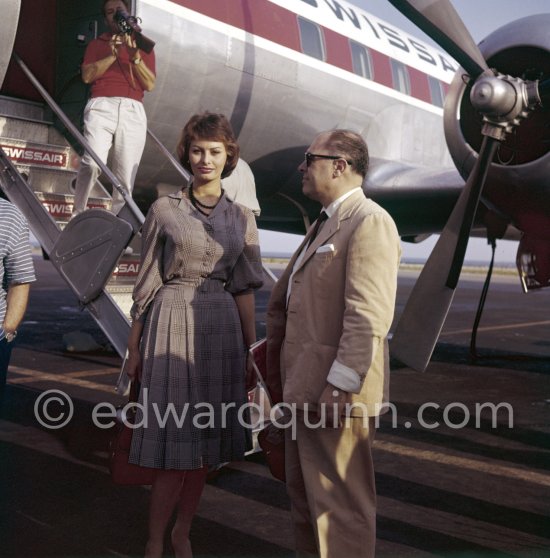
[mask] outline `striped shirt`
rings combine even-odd
[[[7,291],[10,286],[16,284],[30,283],[36,280],[34,270],[34,266],[31,255],[28,224],[19,210],[12,203],[0,198],[0,326],[3,324],[6,311],[6,303]],[[4,331],[0,328],[0,341],[5,336]]]

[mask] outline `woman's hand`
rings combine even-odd
[[[129,351],[126,364],[126,370],[127,374],[132,381],[136,381],[141,382],[142,372],[142,368],[141,355],[138,349],[133,351]]]
[[[143,328],[143,323],[139,320],[134,320],[130,329],[127,346],[128,348],[128,354],[126,364],[126,368],[127,374],[132,381],[137,381],[141,382],[142,372],[142,362],[140,350],[140,345]]]

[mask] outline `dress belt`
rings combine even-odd
[[[221,292],[225,290],[225,281],[219,278],[205,277],[193,278],[175,277],[166,283],[167,286],[178,285],[188,286],[199,290],[203,292]]]

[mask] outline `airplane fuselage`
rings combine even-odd
[[[432,97],[438,92],[440,102],[457,65],[446,55],[372,16],[344,2],[269,0],[238,2],[140,0],[137,8],[145,30],[157,42],[157,89],[145,100],[150,126],[169,149],[176,145],[182,126],[192,113],[203,110],[219,111],[228,115],[239,138],[243,158],[250,164],[255,175],[260,202],[265,201],[259,225],[265,228],[303,232],[302,218],[296,206],[283,196],[288,196],[310,213],[316,206],[300,194],[300,177],[297,169],[307,146],[318,131],[338,127],[351,128],[363,134],[368,143],[373,161],[390,161],[432,169],[452,169],[452,163],[444,141],[440,107]],[[180,179],[167,164],[159,167],[157,151],[153,147],[143,157],[137,186],[146,187],[159,183],[179,184]],[[319,33],[319,58],[302,52],[309,49],[315,55],[315,33]],[[303,42],[308,31],[313,37],[309,46]],[[361,53],[368,53],[369,60],[360,65]]]
[[[466,113],[463,70],[457,73],[457,63],[443,52],[343,0],[135,0],[132,6],[141,19],[144,32],[156,41],[157,81],[155,90],[144,97],[150,128],[165,146],[173,152],[185,121],[194,113],[206,110],[223,112],[230,118],[242,149],[242,155],[254,172],[262,212],[259,227],[302,234],[308,219],[315,215],[319,206],[302,195],[298,166],[308,145],[319,131],[341,126],[361,132],[369,144],[372,166],[364,186],[366,193],[391,211],[403,236],[414,238],[441,231],[476,157],[480,118]],[[17,34],[16,49],[77,122],[86,98],[78,70],[86,43],[103,30],[100,0],[92,0],[76,9],[73,0],[45,0],[39,4],[25,0]],[[484,192],[485,207],[507,223],[546,238],[550,200],[547,111],[544,107],[535,113],[511,136],[493,164]],[[519,76],[524,71],[548,75],[547,14],[520,21],[492,34],[489,43],[496,67]],[[144,211],[159,194],[179,187],[182,179],[151,141],[146,147],[137,178],[134,197]],[[21,78],[11,76],[12,95],[39,100],[27,89],[20,95]],[[450,107],[445,109],[447,137],[443,134],[443,99],[447,95]],[[528,48],[515,45],[519,35]],[[57,41],[50,31],[57,27]]]

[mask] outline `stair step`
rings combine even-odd
[[[8,115],[11,117],[39,121],[44,121],[45,105],[34,101],[30,101],[4,96],[0,96],[0,115],[3,116]]]
[[[51,192],[47,192],[35,191],[35,195],[47,211],[61,228],[69,221],[72,214],[73,208],[74,195],[70,194],[63,194]],[[88,202],[88,208],[97,208],[110,210],[111,202],[111,198],[90,198]]]
[[[49,140],[49,135],[48,124],[41,122],[30,121],[17,118],[9,118],[4,116],[0,116],[0,128],[2,131],[2,135],[6,138],[12,138],[23,142],[30,141],[45,144],[47,144]]]
[[[67,221],[72,212],[74,189],[74,180],[76,176],[80,158],[70,146],[32,141],[2,136],[0,140],[0,146],[18,170],[26,179],[36,193],[40,192],[44,194],[40,199],[57,222],[62,223]],[[110,209],[111,201],[109,194],[97,181],[92,190],[88,206]],[[56,133],[50,132],[45,135],[56,140]]]

